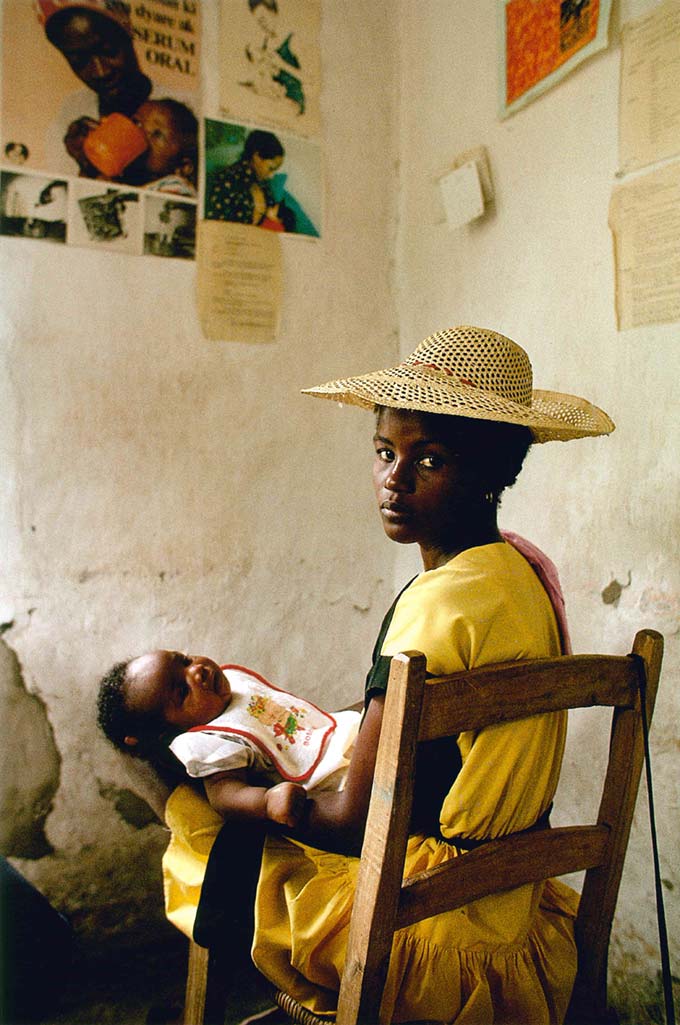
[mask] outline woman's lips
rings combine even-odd
[[[392,502],[388,500],[381,504],[381,512],[384,518],[392,522],[400,522],[405,521],[411,518],[411,513],[408,507],[398,503]]]

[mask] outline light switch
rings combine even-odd
[[[473,160],[465,163],[451,171],[439,179],[439,183],[449,229],[455,229],[479,217],[484,211],[484,200],[477,162]]]

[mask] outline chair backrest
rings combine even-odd
[[[641,694],[646,696],[647,719],[651,723],[663,651],[663,637],[654,631],[642,630],[636,635],[631,656],[585,655],[507,663],[477,669],[425,682],[425,657],[418,652],[404,653],[393,657],[338,1008],[337,1025],[384,1021],[379,1011],[395,930],[487,895],[551,877],[586,870],[576,927],[579,965],[571,1010],[576,1019],[582,1007],[589,1015],[605,1013],[608,944],[644,755]],[[550,711],[604,705],[613,708],[609,753],[597,822],[517,834],[491,841],[420,875],[402,881],[413,796],[415,753],[419,742]]]

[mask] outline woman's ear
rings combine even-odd
[[[124,743],[128,746],[133,747],[138,745],[138,738],[133,736],[125,736]]]

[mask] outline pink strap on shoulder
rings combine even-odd
[[[572,654],[572,648],[566,616],[565,602],[559,579],[557,568],[547,555],[534,544],[516,533],[502,530],[501,534],[502,538],[516,549],[529,563],[539,578],[547,593],[554,610],[559,631],[562,651],[565,655]]]

